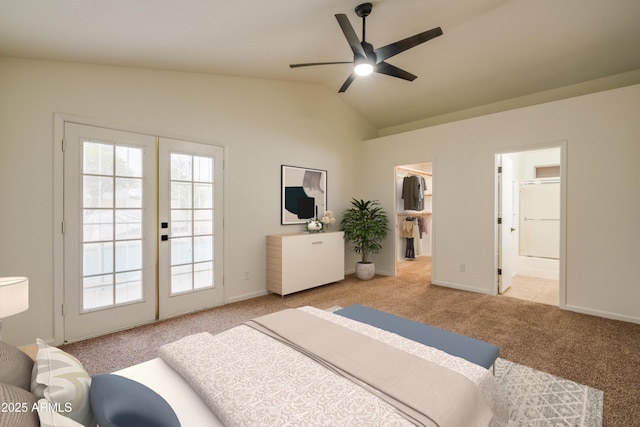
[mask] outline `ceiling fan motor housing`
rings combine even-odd
[[[364,18],[368,16],[371,13],[372,9],[372,3],[364,3],[359,5],[355,8],[356,15],[363,18]]]

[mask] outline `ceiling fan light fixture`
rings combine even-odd
[[[374,67],[371,63],[365,62],[361,62],[356,64],[355,63],[354,70],[355,74],[359,76],[365,76],[370,75],[374,71]]]

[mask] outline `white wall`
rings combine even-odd
[[[301,231],[303,226],[280,226],[280,165],[287,164],[328,170],[328,207],[338,214],[347,207],[351,196],[357,196],[360,141],[375,136],[375,129],[331,90],[322,86],[219,76],[0,58],[0,276],[26,275],[30,280],[30,311],[3,320],[3,339],[18,344],[32,343],[35,338],[52,339],[54,311],[52,296],[53,236],[59,229],[59,224],[53,224],[52,180],[53,176],[53,131],[54,113],[82,116],[166,136],[207,141],[228,147],[225,202],[227,215],[225,222],[225,297],[231,301],[265,293],[265,234]],[[246,270],[250,270],[250,280],[243,278]]]
[[[379,199],[386,206],[394,206],[394,166],[429,159],[434,161],[434,180],[433,263],[433,282],[441,284],[491,294],[496,293],[494,255],[495,250],[494,219],[495,202],[494,159],[496,153],[533,148],[559,141],[567,141],[567,213],[566,308],[573,310],[640,323],[640,192],[640,119],[640,85],[627,87],[436,126],[363,142],[366,167],[364,197]],[[383,252],[377,255],[375,262],[384,270],[393,271],[393,243],[387,241]],[[459,264],[466,264],[466,272],[459,271]]]

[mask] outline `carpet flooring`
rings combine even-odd
[[[270,294],[104,336],[62,346],[64,350],[78,357],[90,374],[107,373],[156,357],[158,347],[187,335],[204,331],[217,333],[238,325],[249,319],[283,309],[308,305],[323,309],[335,306],[346,306],[357,303],[496,344],[501,350],[500,358],[604,391],[603,426],[640,426],[640,325],[565,311],[553,306],[506,297],[478,294],[446,288],[430,284],[430,258],[420,257],[414,261],[401,263],[397,277],[376,276],[373,280],[363,282],[350,275],[342,282],[282,297]]]

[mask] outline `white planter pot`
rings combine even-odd
[[[369,280],[373,278],[375,273],[375,267],[374,263],[367,263],[357,262],[356,265],[356,277],[361,280]]]

